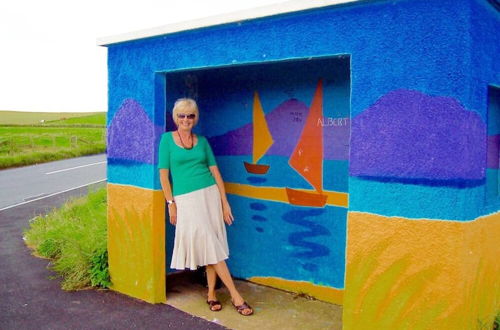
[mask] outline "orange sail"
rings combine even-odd
[[[323,117],[323,95],[322,80],[320,79],[317,86],[302,133],[296,146],[289,160],[289,165],[302,176],[317,192],[311,193],[287,188],[286,190],[291,204],[307,206],[324,206],[326,202],[326,195],[322,195],[323,163],[323,130],[321,124]]]
[[[265,154],[274,142],[268,127],[258,93],[254,92],[253,113],[253,152],[252,163],[244,162],[247,172],[254,174],[264,174],[269,170],[269,165],[261,164],[256,164]]]

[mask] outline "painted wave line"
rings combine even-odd
[[[274,201],[288,203],[288,199],[285,188],[281,187],[264,187],[260,186],[258,187],[250,185],[237,183],[226,182],[225,184],[226,192],[230,194],[246,197],[257,199]],[[322,191],[322,193],[328,196],[326,204],[328,205],[348,208],[348,199],[349,195],[348,193],[332,191]],[[313,190],[301,189],[295,189],[306,192],[314,192]]]

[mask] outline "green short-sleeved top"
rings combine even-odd
[[[162,135],[159,147],[159,156],[158,169],[169,169],[172,177],[173,185],[173,195],[175,196],[191,192],[196,190],[205,188],[215,184],[215,180],[208,167],[216,165],[215,157],[209,144],[205,137],[199,135],[197,144],[191,149],[185,149],[177,145],[174,141],[172,132],[167,132]]]

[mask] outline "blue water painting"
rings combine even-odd
[[[234,276],[246,278],[254,276],[267,276],[278,277],[289,280],[308,281],[316,284],[329,286],[341,289],[344,285],[346,233],[346,223],[347,209],[339,207],[310,208],[291,205],[287,203],[259,200],[233,195],[228,196],[235,218],[234,224],[228,228],[228,237],[230,249],[229,265]]]

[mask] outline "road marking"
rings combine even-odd
[[[29,197],[22,199],[25,201],[31,201],[31,200],[46,196],[47,194],[48,193],[43,193],[41,194]]]
[[[78,166],[70,168],[59,170],[54,171],[46,173],[44,174],[48,175],[61,172],[67,171],[80,168],[96,165],[105,163],[108,161],[104,161],[100,162],[89,164]]]
[[[15,207],[19,206],[36,201],[50,197],[63,193],[73,190],[77,189],[90,185],[102,182],[108,180],[106,179],[96,181],[92,182],[86,184],[71,188],[58,192],[47,195],[34,199],[27,201],[22,202],[12,205],[2,208],[0,208],[0,211],[6,210]]]

